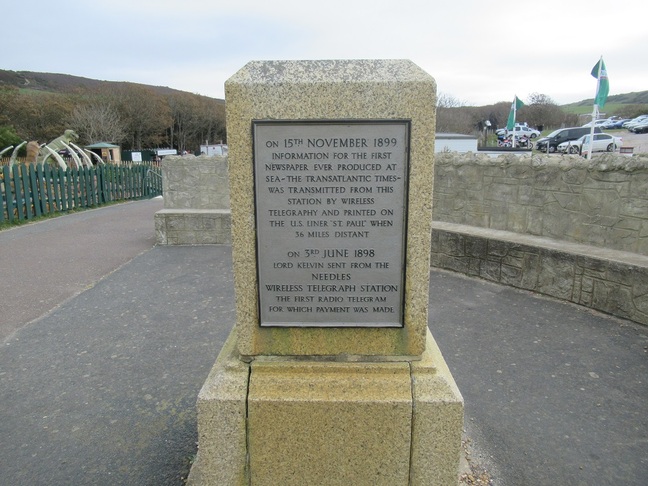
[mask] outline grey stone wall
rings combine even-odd
[[[591,161],[574,156],[559,157],[506,155],[494,159],[478,154],[438,153],[436,157],[431,260],[432,266],[547,295],[648,325],[648,157],[628,157],[612,154],[597,156]]]
[[[164,209],[155,214],[156,239],[158,244],[171,245],[215,244],[231,244],[231,214],[230,210],[227,157],[219,156],[173,156],[164,158],[162,166]]]
[[[164,209],[230,209],[227,160],[227,156],[201,156],[197,157],[191,156],[168,156],[163,159],[162,168],[164,203]]]
[[[507,155],[494,158],[478,154],[437,153],[435,159],[434,221],[440,221],[546,237],[576,243],[648,255],[648,157],[628,157],[615,154],[596,155],[591,162],[579,156],[523,156]]]

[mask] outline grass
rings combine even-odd
[[[56,96],[62,96],[65,94],[51,91],[45,89],[23,88],[19,88],[19,93],[23,95],[30,96],[38,97],[49,96],[53,95]]]

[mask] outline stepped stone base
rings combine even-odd
[[[436,344],[428,330],[426,350],[420,361],[372,362],[329,361],[281,358],[258,358],[248,364],[240,360],[236,348],[236,332],[231,333],[199,395],[198,406],[199,453],[189,478],[189,485],[338,485],[457,485],[463,418],[463,400]]]

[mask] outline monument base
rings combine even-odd
[[[239,359],[234,330],[224,346],[199,395],[198,402],[199,453],[188,480],[189,485],[339,485],[457,485],[463,423],[463,399],[432,336],[428,330],[426,349],[420,361],[385,362],[312,360],[260,357],[248,364]]]
[[[192,245],[215,244],[231,244],[231,211],[227,209],[161,209],[154,216],[156,235],[156,241],[158,245]]]

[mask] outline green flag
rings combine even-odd
[[[609,81],[606,68],[604,63],[602,57],[601,58],[594,67],[591,72],[591,75],[598,80],[597,91],[594,103],[601,108],[603,107],[607,99],[609,91]]]
[[[516,111],[521,108],[524,104],[516,95],[512,104],[506,126],[507,130],[513,130],[515,125]]]

